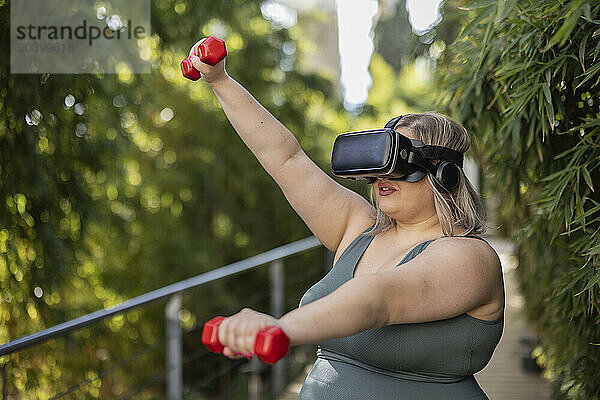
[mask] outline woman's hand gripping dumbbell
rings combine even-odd
[[[207,322],[204,326],[202,334],[202,342],[211,352],[221,353],[230,358],[251,357],[254,353],[265,363],[273,364],[286,355],[289,347],[289,339],[278,324],[278,320],[268,315],[248,309],[244,309],[238,313],[228,318],[216,317]]]
[[[213,36],[210,36],[197,42],[190,51],[189,56],[182,61],[180,65],[183,76],[191,80],[195,81],[202,77],[205,81],[210,82],[224,72],[224,67],[216,68],[203,68],[202,63],[207,64],[213,67],[226,57],[227,53],[226,47],[224,41]]]

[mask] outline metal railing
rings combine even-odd
[[[170,297],[165,308],[166,332],[165,348],[166,352],[166,365],[165,376],[168,399],[182,399],[182,330],[178,315],[181,310],[181,293],[189,289],[265,265],[270,264],[269,278],[270,282],[270,302],[271,314],[276,317],[283,316],[284,310],[283,259],[322,246],[316,237],[312,236],[307,238],[278,247],[260,254],[163,287],[128,300],[106,309],[96,311],[60,324],[0,345],[0,356],[5,356],[68,333],[78,330],[105,319],[165,298]],[[285,376],[284,363],[276,363],[273,368],[273,391],[276,396],[283,390]],[[256,373],[249,379],[250,398],[257,398],[260,384],[256,382]],[[3,368],[2,378],[3,386],[3,399],[6,399],[6,375]],[[253,356],[250,367],[250,371],[259,369],[258,360]]]

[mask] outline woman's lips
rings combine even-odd
[[[381,196],[385,196],[393,194],[397,190],[383,183],[382,185],[381,183],[378,185],[379,193]]]

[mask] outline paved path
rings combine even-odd
[[[550,392],[549,383],[538,375],[524,370],[521,366],[521,355],[525,348],[520,342],[521,338],[531,334],[521,310],[523,303],[523,299],[518,290],[518,285],[515,272],[518,262],[509,244],[492,239],[488,239],[500,256],[504,274],[506,300],[505,311],[505,324],[502,337],[489,364],[481,371],[475,375],[481,386],[491,400],[550,400]]]
[[[521,365],[521,354],[524,348],[519,340],[530,333],[521,311],[523,300],[519,293],[515,273],[515,269],[518,263],[513,254],[513,249],[510,243],[499,240],[487,238],[500,256],[503,268],[506,294],[505,323],[503,335],[489,364],[481,371],[475,375],[480,385],[491,400],[550,400],[550,391],[548,382],[536,374],[524,371]],[[288,386],[279,400],[296,400],[304,379],[312,364],[307,366],[304,373]]]

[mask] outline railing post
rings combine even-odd
[[[165,308],[166,344],[166,374],[167,400],[182,400],[182,332],[179,317],[182,301],[181,294],[178,293],[171,296]]]
[[[2,388],[3,386],[2,393],[2,398],[3,400],[7,400],[7,391],[8,393],[7,385],[6,362],[2,367]]]
[[[249,400],[260,400],[261,396],[262,388],[262,383],[260,374],[261,368],[261,361],[255,356],[251,358],[249,367],[250,375],[248,382],[248,388]]]
[[[270,289],[270,305],[271,313],[274,317],[279,318],[285,313],[285,301],[284,292],[285,288],[284,283],[284,279],[283,260],[275,260],[270,265],[269,271]],[[273,392],[274,398],[278,398],[284,390],[286,381],[286,359],[284,358],[272,366],[272,372]]]

